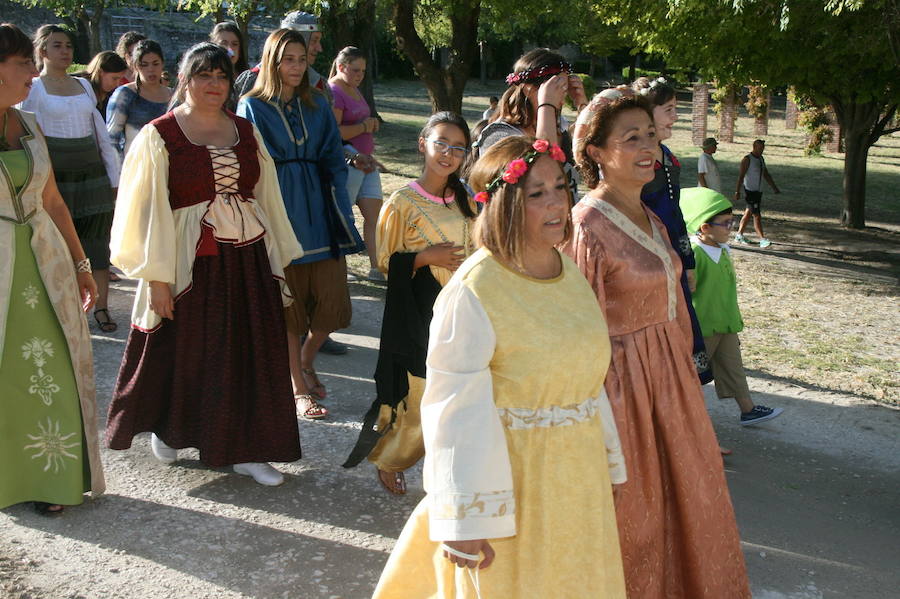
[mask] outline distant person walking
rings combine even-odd
[[[704,140],[702,146],[703,151],[699,157],[697,166],[698,174],[698,185],[712,189],[720,193],[722,192],[720,175],[718,165],[713,155],[717,150],[717,141],[711,137]]]
[[[98,327],[104,333],[114,332],[118,327],[109,314],[107,301],[109,280],[109,244],[114,205],[115,191],[118,186],[120,164],[102,119],[96,109],[97,100],[92,86],[87,80],[68,75],[67,70],[73,61],[73,46],[71,34],[57,25],[44,25],[37,30],[34,42],[40,76],[34,79],[27,99],[19,105],[22,110],[33,113],[45,137],[57,185],[70,211],[82,246],[91,263],[98,288],[94,317]]]
[[[691,298],[700,323],[715,379],[715,387],[718,398],[734,398],[740,409],[740,425],[756,424],[777,417],[784,409],[753,404],[743,367],[738,333],[743,330],[744,325],[738,305],[736,275],[727,243],[732,220],[732,205],[722,194],[711,189],[697,187],[682,190],[681,205],[689,232],[694,233],[692,244],[696,258],[696,287]]]
[[[370,107],[359,89],[366,75],[366,59],[364,53],[357,48],[349,46],[342,49],[335,59],[330,73],[329,84],[334,98],[333,111],[339,126],[341,137],[345,144],[353,147],[358,153],[348,159],[347,193],[351,202],[356,203],[364,219],[363,239],[366,245],[370,263],[369,280],[385,282],[385,276],[378,270],[375,234],[383,197],[380,174],[382,166],[374,157],[375,146],[374,135],[380,128],[380,120],[371,115]]]
[[[489,101],[489,107],[483,112],[482,116],[482,120],[487,120],[491,118],[494,113],[498,108],[499,100],[496,96],[490,96]]]
[[[164,56],[161,46],[155,41],[146,39],[137,43],[132,53],[132,64],[135,71],[135,80],[116,89],[110,98],[107,108],[107,129],[122,158],[128,151],[131,143],[144,125],[166,113],[173,91],[163,83]]]
[[[126,63],[127,69],[125,73],[120,79],[119,84],[124,85],[133,81],[135,76],[132,61],[132,53],[135,45],[141,41],[147,39],[147,36],[137,31],[128,31],[121,35],[117,43],[115,51]]]
[[[752,243],[744,237],[743,233],[752,216],[754,228],[759,238],[759,248],[765,248],[771,245],[771,241],[764,235],[761,218],[762,182],[764,178],[776,194],[780,194],[780,190],[772,178],[767,168],[763,155],[765,148],[765,140],[758,139],[753,142],[753,150],[742,159],[734,197],[740,201],[742,188],[747,206],[741,219],[735,239],[737,243],[748,244]]]

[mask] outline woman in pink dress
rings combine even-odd
[[[616,512],[629,598],[645,599],[737,599],[750,597],[743,557],[720,454],[691,356],[692,330],[680,281],[682,264],[669,242],[663,222],[641,202],[641,190],[654,176],[654,151],[657,144],[651,111],[644,98],[628,97],[601,104],[588,123],[585,138],[576,159],[582,178],[591,191],[573,210],[574,235],[563,250],[573,258],[593,288],[607,319],[613,353],[605,384],[620,435],[629,477],[616,496]]]

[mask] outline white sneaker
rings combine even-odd
[[[771,245],[771,241],[770,240],[766,238],[762,238],[759,242],[759,247],[761,248],[765,248],[770,246]]]
[[[178,458],[178,454],[177,449],[172,448],[167,445],[155,434],[151,434],[151,450],[154,456],[161,462],[168,464],[175,462]]]
[[[741,234],[736,234],[734,238],[734,242],[736,243],[745,244],[749,244],[750,242]]]
[[[257,483],[267,486],[278,486],[284,482],[284,478],[282,474],[268,463],[241,463],[232,465],[235,473],[247,476],[251,476]]]

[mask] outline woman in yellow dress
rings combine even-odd
[[[480,249],[464,262],[438,296],[431,325],[425,390],[420,407],[425,448],[424,482],[427,494],[405,525],[375,591],[375,598],[584,597],[625,598],[625,590],[611,486],[627,480],[616,427],[602,386],[611,351],[607,329],[591,289],[573,262],[554,248],[571,234],[571,195],[560,162],[566,159],[557,145],[516,136],[499,141],[478,160],[469,180],[484,208],[476,224],[475,239]]]
[[[406,490],[404,471],[420,460],[424,454],[418,406],[424,389],[425,359],[428,326],[435,297],[462,262],[474,251],[471,234],[477,210],[459,176],[471,140],[465,119],[448,111],[433,114],[420,133],[417,147],[424,157],[423,175],[395,192],[381,208],[377,224],[377,266],[388,277],[388,298],[386,302],[378,364],[375,376],[378,395],[364,422],[359,441],[345,467],[356,466],[368,453],[368,460],[375,464],[381,484],[391,493],[404,494]]]

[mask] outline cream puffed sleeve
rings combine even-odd
[[[260,177],[254,189],[255,200],[263,210],[268,220],[267,229],[270,239],[276,243],[282,262],[280,266],[284,268],[294,260],[301,258],[305,254],[300,242],[297,238],[287,215],[274,162],[255,124],[253,129],[258,149],[258,158],[260,166]]]
[[[395,192],[381,207],[377,223],[376,236],[377,267],[383,273],[387,275],[391,256],[397,252],[410,251],[403,246],[408,226],[406,217],[400,211],[394,197],[400,192]]]
[[[126,276],[147,281],[159,281],[175,285],[176,280],[176,232],[173,214],[169,200],[168,178],[169,166],[168,154],[163,140],[154,126],[147,124],[137,135],[123,164],[111,233],[111,262],[122,270]]]
[[[491,322],[481,303],[460,277],[452,279],[442,291],[435,304],[430,334],[425,391],[421,403],[421,420],[426,453],[423,472],[428,504],[431,541],[488,539],[515,536],[515,505],[511,469],[505,435],[494,401],[490,365],[496,341]]]

